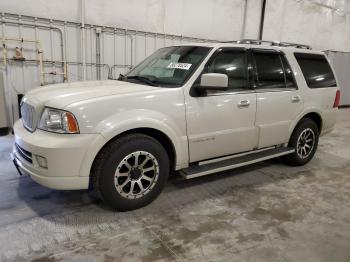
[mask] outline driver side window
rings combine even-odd
[[[205,70],[205,73],[217,73],[226,74],[228,77],[228,82],[229,90],[232,91],[239,90],[243,90],[248,88],[247,74],[247,63],[246,52],[241,50],[223,49],[210,60]]]

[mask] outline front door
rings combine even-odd
[[[255,126],[256,100],[256,95],[254,90],[250,89],[248,78],[247,55],[245,50],[241,48],[223,48],[215,52],[206,65],[203,73],[222,73],[228,75],[229,81],[229,90],[225,91],[208,91],[206,95],[199,96],[193,95],[186,98],[186,103],[187,133],[189,142],[190,162],[193,162],[217,157],[252,150],[257,146],[258,140],[257,130]]]
[[[255,89],[257,93],[257,104],[256,125],[259,131],[259,148],[262,148],[287,143],[289,131],[292,121],[303,111],[303,97],[295,82],[292,71],[283,53],[278,52],[271,50],[264,50],[258,49],[253,51],[253,62],[255,69]]]

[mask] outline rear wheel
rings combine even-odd
[[[125,211],[140,208],[150,203],[159,195],[167,180],[169,173],[169,161],[167,153],[161,144],[153,138],[142,134],[132,134],[120,138],[112,142],[103,149],[98,156],[94,164],[92,172],[93,184],[94,189],[104,202],[116,209],[121,211]]]
[[[315,122],[310,119],[306,118],[301,120],[294,130],[290,139],[289,143],[289,147],[295,148],[295,152],[282,157],[286,164],[294,166],[298,166],[303,165],[309,162],[313,157],[316,151],[318,145],[319,135],[319,131],[317,126]]]

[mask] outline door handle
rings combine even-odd
[[[238,107],[240,108],[244,108],[249,107],[250,103],[250,101],[248,100],[242,100],[238,103]]]
[[[292,96],[291,101],[293,103],[300,102],[301,98],[299,95],[295,95],[297,96]]]

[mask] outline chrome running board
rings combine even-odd
[[[290,147],[279,147],[275,148],[269,149],[261,151],[261,150],[255,152],[254,150],[251,154],[246,154],[232,158],[226,159],[216,162],[211,161],[211,162],[205,164],[204,165],[202,161],[200,164],[193,165],[187,168],[180,171],[180,173],[185,179],[189,179],[228,170],[248,165],[263,161],[274,158],[289,154],[295,152],[295,149]]]

